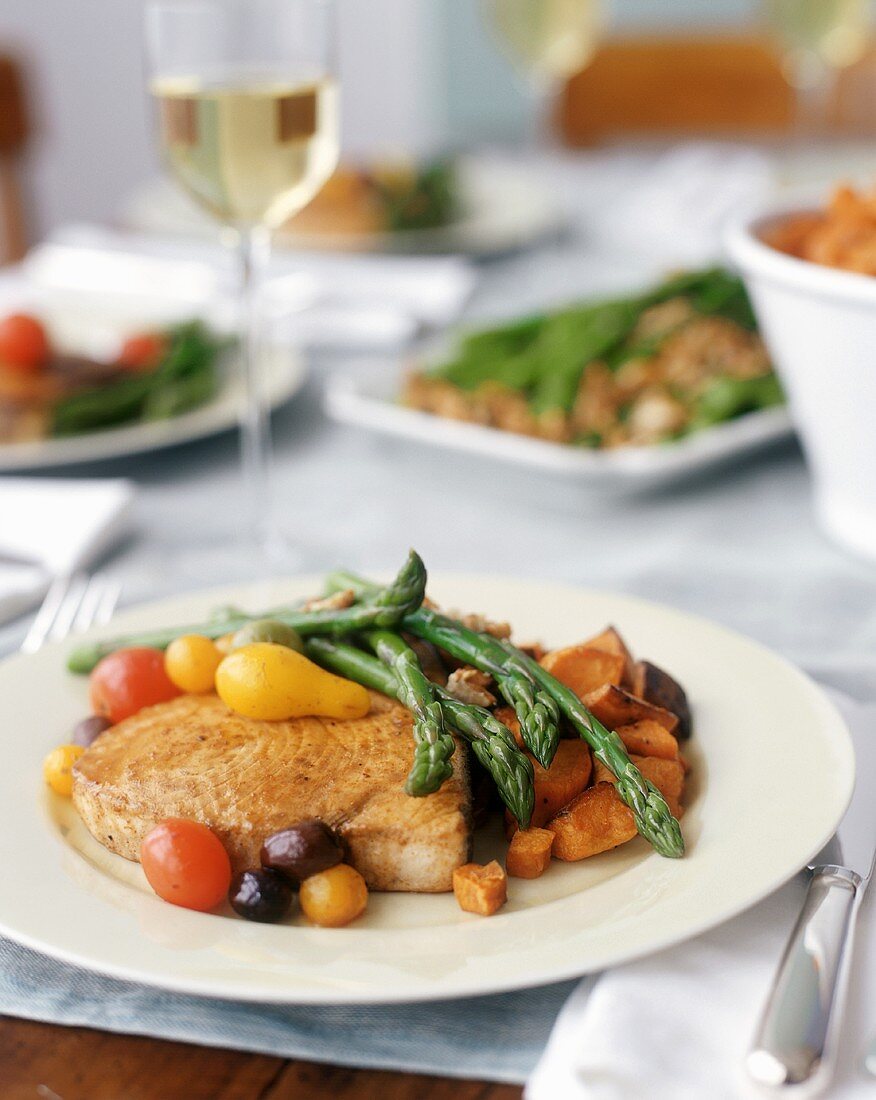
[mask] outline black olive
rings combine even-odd
[[[273,834],[264,841],[261,851],[262,865],[281,873],[294,885],[343,861],[344,854],[340,839],[327,825],[318,819],[309,819]]]
[[[99,715],[91,715],[78,722],[73,731],[71,739],[72,743],[87,748],[98,736],[112,725],[107,717]]]
[[[246,919],[262,923],[272,923],[280,920],[288,913],[292,900],[292,889],[283,877],[270,870],[258,869],[244,871],[233,878],[229,893],[229,901],[232,907],[238,914]]]

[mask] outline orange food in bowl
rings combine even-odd
[[[849,185],[842,185],[836,188],[825,209],[817,212],[809,211],[792,214],[767,226],[761,233],[762,240],[773,248],[801,259],[827,266],[869,275],[876,275],[876,187],[870,192],[855,189]]]

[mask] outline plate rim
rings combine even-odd
[[[418,1003],[508,992],[571,979],[653,954],[693,938],[728,921],[763,900],[806,867],[834,833],[851,799],[855,775],[854,746],[847,724],[833,701],[815,680],[782,655],[746,635],[706,617],[634,595],[560,582],[502,574],[440,572],[434,576],[438,585],[491,583],[536,589],[574,592],[577,596],[615,599],[649,613],[669,613],[678,622],[699,625],[744,645],[779,665],[810,692],[811,701],[819,705],[832,735],[838,735],[848,768],[842,810],[837,809],[827,832],[783,877],[766,884],[723,910],[651,940],[633,950],[621,948],[603,958],[596,969],[570,958],[564,965],[541,967],[537,978],[526,972],[498,979],[473,981],[467,972],[435,990],[421,983],[416,992],[399,988],[344,991],[344,995],[313,985],[304,991],[243,984],[236,985],[197,978],[155,974],[131,966],[97,961],[85,954],[50,943],[8,925],[0,912],[0,933],[31,950],[99,974],[181,994],[214,999],[232,999],[240,1002],[290,1005],[385,1004]],[[191,590],[173,596],[137,603],[119,615],[119,621],[136,620],[145,612],[157,612],[186,600],[225,601],[234,593],[242,600],[262,586],[260,581]],[[279,581],[279,588],[315,583],[319,573]],[[0,661],[0,669],[27,662],[30,658],[15,654]],[[68,643],[60,642],[44,650],[61,655]],[[226,920],[221,914],[193,914],[197,919]],[[568,901],[568,896],[541,903],[538,908]],[[512,919],[526,916],[528,909],[506,915]],[[87,632],[92,635],[106,634],[106,627]]]

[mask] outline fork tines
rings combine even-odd
[[[120,594],[120,583],[98,572],[89,578],[83,571],[57,577],[51,584],[44,600],[21,646],[21,653],[34,653],[48,641],[58,641],[73,633],[78,633],[93,625],[106,623],[110,619]]]

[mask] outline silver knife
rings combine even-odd
[[[856,774],[853,798],[834,839],[810,867],[811,877],[805,901],[781,961],[746,1062],[749,1075],[759,1085],[796,1097],[816,1095],[828,1085],[835,1068],[838,1038],[853,947],[854,930],[859,906],[873,873],[876,854],[876,729],[854,730]]]

